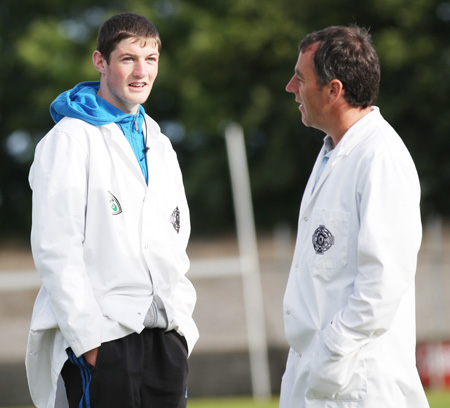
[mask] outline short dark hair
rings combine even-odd
[[[350,106],[365,108],[374,104],[378,95],[380,79],[380,65],[378,56],[371,43],[371,37],[367,29],[356,26],[345,27],[341,26],[333,26],[308,34],[299,45],[300,52],[308,50],[314,43],[320,43],[314,55],[314,69],[318,79],[319,86],[322,87],[332,80],[337,79],[343,83],[344,97]]]
[[[156,27],[146,18],[140,15],[133,13],[120,13],[111,17],[103,23],[99,30],[97,40],[97,49],[107,61],[109,63],[111,53],[113,52],[117,44],[124,39],[131,38],[141,38],[145,39],[149,38],[154,39],[160,51],[161,46],[161,41]]]

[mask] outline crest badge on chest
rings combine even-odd
[[[118,215],[122,213],[122,208],[120,203],[116,197],[109,191],[108,190],[108,195],[110,207],[112,212],[112,215]]]
[[[176,232],[179,233],[180,229],[180,211],[178,207],[178,205],[173,211],[171,215],[170,220],[171,223]]]
[[[332,247],[335,243],[335,239],[331,232],[323,225],[319,225],[319,226],[315,231],[312,237],[312,241],[314,249],[317,254],[322,255]]]

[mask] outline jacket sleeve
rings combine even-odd
[[[36,267],[48,294],[59,327],[63,335],[77,356],[100,345],[102,314],[94,298],[92,288],[84,266],[83,255],[87,185],[87,150],[78,138],[65,132],[53,129],[38,145],[29,178],[33,194],[31,245]]]
[[[400,304],[406,295],[414,286],[418,250],[421,242],[420,197],[420,187],[416,171],[411,162],[401,162],[384,158],[378,158],[371,162],[359,179],[356,195],[359,205],[360,226],[357,239],[357,273],[353,291],[345,307],[337,312],[333,319],[324,329],[321,336],[315,344],[315,357],[312,362],[309,386],[307,395],[315,398],[333,394],[345,388],[349,383],[358,360],[358,353],[361,347],[376,339],[390,329]]]
[[[180,206],[180,211],[183,217],[182,225],[183,231],[180,231],[182,241],[180,255],[180,259],[178,263],[180,269],[179,274],[180,278],[172,294],[173,304],[177,320],[179,324],[179,329],[185,337],[188,344],[188,352],[191,353],[195,344],[198,339],[199,335],[197,327],[192,317],[197,298],[196,292],[193,285],[186,275],[190,265],[186,250],[191,228],[190,225],[190,214],[185,192],[181,170],[175,152],[173,151],[174,186],[176,186],[179,197],[178,201]]]
[[[174,291],[173,295],[174,301],[173,301],[177,319],[179,323],[180,330],[185,337],[188,345],[188,352],[191,353],[196,342],[199,336],[198,330],[193,320],[192,316],[196,302],[196,292],[190,280],[185,276],[183,276],[178,283],[178,284]]]

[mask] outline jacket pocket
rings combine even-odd
[[[310,372],[306,394],[307,399],[314,400],[359,401],[365,399],[367,392],[367,379],[364,353],[364,349],[359,349],[352,353],[344,355],[331,352],[320,340],[314,350],[310,368]]]
[[[308,254],[308,265],[313,268],[330,269],[342,268],[347,265],[348,259],[349,219],[349,212],[320,209],[315,209],[310,219],[310,240]]]

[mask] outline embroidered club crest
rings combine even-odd
[[[312,241],[314,249],[317,254],[322,255],[334,245],[335,239],[331,232],[323,225],[319,225],[319,227],[315,231],[312,237]]]
[[[178,206],[173,210],[173,211],[170,218],[170,222],[178,234],[180,230],[180,212]]]
[[[117,215],[123,212],[120,204],[116,197],[109,191],[108,190],[109,201],[112,212],[112,215]]]

